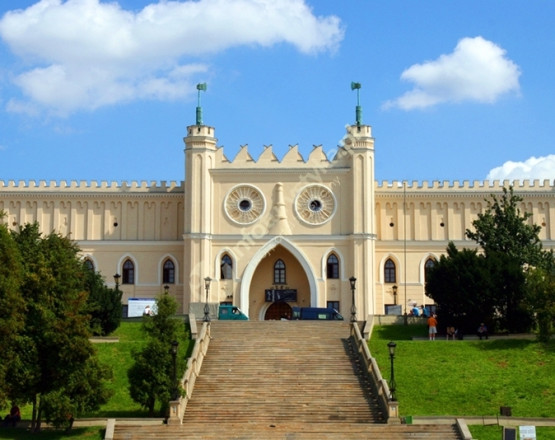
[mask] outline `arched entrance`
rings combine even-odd
[[[284,302],[273,302],[267,310],[264,317],[265,320],[279,320],[283,318],[291,319],[292,315],[292,308],[288,303]]]
[[[288,273],[286,287],[298,290],[299,294],[297,305],[301,307],[318,303],[318,285],[316,277],[306,257],[300,249],[283,237],[279,236],[272,239],[256,251],[244,270],[240,286],[239,308],[252,319],[266,319],[265,307],[269,307],[263,297],[265,289],[274,288],[275,284],[273,278],[273,266],[275,257],[282,256],[288,268]],[[297,273],[297,279],[289,277]]]

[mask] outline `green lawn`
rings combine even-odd
[[[385,379],[390,379],[390,361],[387,344],[391,339],[397,343],[394,363],[396,384],[401,416],[411,415],[498,416],[502,405],[512,407],[512,415],[518,417],[555,417],[555,341],[545,345],[532,340],[520,340],[516,339],[447,341],[440,339],[435,341],[411,340],[412,336],[426,336],[426,326],[380,326],[375,328],[369,345],[372,354],[376,359]],[[480,440],[501,439],[501,429],[496,426],[470,427],[473,434]],[[536,428],[542,435],[538,439],[555,439],[555,428]]]

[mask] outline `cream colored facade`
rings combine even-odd
[[[180,183],[136,182],[118,184],[103,182],[0,182],[0,210],[7,213],[3,220],[12,228],[37,220],[43,232],[56,231],[75,240],[84,254],[112,285],[113,273],[123,274],[126,261],[132,268],[132,279],[120,285],[126,303],[129,298],[157,296],[166,284],[179,303],[181,313],[200,312],[207,297],[210,304],[228,302],[239,306],[251,319],[258,320],[280,317],[291,306],[321,306],[336,303],[347,320],[351,314],[352,296],[349,277],[356,277],[355,302],[357,319],[363,319],[369,314],[384,314],[387,305],[431,302],[424,295],[424,268],[428,259],[438,259],[451,239],[460,247],[473,247],[474,243],[465,239],[465,231],[486,205],[485,199],[492,194],[500,194],[505,182],[443,183],[374,182],[374,141],[369,125],[348,126],[343,146],[338,148],[333,158],[328,158],[321,146],[315,146],[306,159],[293,147],[279,160],[268,146],[255,161],[244,146],[231,161],[218,146],[214,128],[202,124],[187,127],[184,168],[186,180]],[[533,213],[532,221],[542,226],[540,236],[546,248],[555,248],[555,186],[552,181],[515,183],[515,192],[525,198],[521,209]],[[296,299],[287,303],[267,301],[266,290],[296,290]],[[165,279],[164,265],[169,262],[173,269],[171,279]],[[388,259],[394,265],[387,280],[385,264]],[[328,274],[328,260],[332,254],[337,261]],[[224,258],[231,262],[231,267],[221,268]],[[209,290],[205,289],[205,277],[211,278]],[[393,296],[393,286],[397,286],[397,296]]]

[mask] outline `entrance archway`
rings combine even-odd
[[[266,320],[279,320],[284,317],[291,320],[292,314],[292,308],[288,303],[284,302],[274,302],[266,311],[264,318]]]
[[[275,249],[280,245],[291,254],[298,263],[306,277],[306,282],[308,283],[306,292],[307,298],[306,302],[298,305],[303,306],[308,306],[318,303],[318,285],[315,273],[308,261],[308,258],[303,254],[302,250],[282,236],[273,238],[260,248],[253,256],[245,268],[241,281],[240,288],[239,306],[243,312],[253,319],[260,312],[260,308],[253,310],[254,314],[251,314],[250,292],[255,274],[260,263]],[[264,284],[271,285],[271,280]]]

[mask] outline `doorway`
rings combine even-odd
[[[267,310],[264,317],[264,320],[279,320],[283,318],[291,319],[292,315],[292,308],[288,303],[284,302],[273,302]]]

